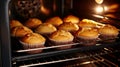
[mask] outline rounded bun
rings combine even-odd
[[[55,26],[58,26],[63,23],[62,19],[60,17],[56,16],[51,18],[50,18],[45,21],[45,23],[49,23]]]
[[[24,26],[16,26],[18,27],[14,27],[11,31],[11,35],[14,37],[22,37],[27,34],[29,33],[33,33],[34,32],[30,29]]]
[[[84,27],[88,28],[91,27],[89,28],[93,28],[97,26],[97,24],[92,20],[87,19],[83,19],[82,21],[78,23],[78,26],[82,27],[86,28]]]
[[[65,46],[58,47],[55,49],[61,49],[59,50],[63,49],[67,49],[72,48],[72,45],[68,45],[74,42],[73,41],[74,37],[73,36],[70,32],[62,30],[58,30],[54,32],[49,36],[49,41],[50,39],[51,43],[54,43],[52,45],[56,46],[60,45],[58,46],[63,45],[67,45]]]
[[[79,28],[77,24],[69,23],[65,23],[61,24],[58,28],[58,29],[68,31],[70,32],[77,31]]]
[[[85,27],[87,28],[91,27],[89,28],[96,27],[96,24],[88,22],[82,22],[82,21],[78,23],[78,26],[85,28]]]
[[[76,32],[76,38],[78,42],[83,43],[80,45],[87,46],[96,45],[97,41],[99,37],[99,34],[97,29],[93,28],[82,28]]]
[[[56,31],[57,30],[56,27],[51,24],[47,23],[42,23],[44,24],[39,25],[35,30],[36,33],[43,34],[51,34],[51,33]]]
[[[63,17],[63,22],[66,22],[77,23],[80,21],[79,18],[73,15],[70,15],[66,16],[64,19]]]
[[[22,44],[24,49],[30,49],[41,48],[46,47],[44,45],[46,41],[46,40],[42,35],[35,33],[30,33],[28,34],[27,34],[23,37],[20,39],[20,43]],[[26,53],[30,53],[30,54],[42,52],[43,49],[38,49],[40,50],[35,50],[29,51]]]
[[[88,39],[93,39],[98,38],[99,34],[97,29],[87,28],[83,28],[79,30],[78,30],[76,34],[77,37]]]
[[[100,28],[104,26],[105,24],[100,23],[93,20],[88,19],[84,19],[78,23],[78,26],[86,28]]]
[[[119,33],[119,31],[115,26],[109,25],[108,24],[106,25],[102,28],[99,29],[99,33],[101,34],[108,35],[118,35]]]
[[[22,42],[32,45],[39,44],[44,44],[46,39],[41,35],[36,33],[29,33],[31,34],[27,34],[23,37],[21,39]]]
[[[23,25],[20,21],[16,20],[11,20],[10,23],[10,29],[11,29],[18,26],[23,26]]]
[[[26,21],[24,25],[28,27],[29,28],[35,28],[38,27],[41,23],[42,25],[42,21],[39,19],[35,18],[31,18],[27,21]]]
[[[60,42],[68,42],[73,40],[74,38],[72,34],[70,32],[62,30],[57,30],[59,31],[53,32],[50,36],[50,40]]]

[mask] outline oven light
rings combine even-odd
[[[102,4],[104,0],[96,0],[94,1],[98,4]]]
[[[96,12],[97,13],[101,13],[105,10],[104,9],[102,6],[98,6],[95,8]]]
[[[105,6],[97,6],[95,9],[96,13],[103,13],[109,9]]]

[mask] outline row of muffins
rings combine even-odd
[[[39,19],[36,18],[30,19],[24,25],[19,22],[19,21],[16,20],[13,20],[10,22],[10,27],[11,27],[11,34],[13,37],[19,37],[20,38],[20,43],[22,43],[23,44],[24,49],[30,49],[31,48],[39,47],[39,44],[41,44],[40,42],[40,40],[43,40],[42,43],[45,42],[45,38],[42,37],[40,38],[40,34],[43,34],[41,33],[39,34],[38,36],[36,31],[34,32],[31,29],[38,25],[38,23],[42,25],[37,28],[38,29],[38,31],[40,30],[41,27],[42,27],[42,29],[45,29],[45,31],[43,30],[41,32],[48,34],[49,32],[53,32],[54,28],[56,32],[56,28],[52,24],[49,24],[49,23],[43,23],[43,24],[41,24],[41,21],[39,22]],[[57,39],[59,39],[59,35],[62,35],[62,37],[64,37],[65,39],[64,40],[66,39],[68,41],[70,40],[71,42],[74,38],[73,38],[72,34],[66,31],[63,31],[63,30],[58,31],[60,34],[59,34]],[[51,38],[55,38],[56,39],[56,37],[51,35]],[[34,51],[34,53],[38,52],[38,51]],[[65,38],[67,36],[68,38],[67,39]],[[63,33],[64,33],[64,36],[63,36]],[[58,43],[60,40],[58,40]],[[42,44],[42,47],[43,47],[43,44]],[[63,49],[63,48],[60,48],[60,49]],[[48,26],[48,28],[46,26]],[[47,29],[45,29],[46,27]],[[48,31],[47,29],[49,29]],[[69,38],[71,38],[71,39],[69,39]],[[37,39],[39,39],[38,41]],[[31,53],[31,50],[30,53]],[[28,22],[30,22],[28,23]],[[29,24],[29,23],[31,23]],[[54,40],[53,41],[54,42]],[[64,41],[64,42],[66,42]],[[39,42],[37,43],[37,42]],[[40,50],[39,51],[40,52]],[[33,25],[32,25],[33,24]],[[50,28],[49,27],[50,27]],[[52,29],[51,28],[52,28]],[[38,33],[39,33],[39,32]],[[57,33],[57,32],[56,33]],[[70,37],[69,36],[70,36]],[[72,37],[72,38],[71,37]],[[61,39],[62,40],[62,39]],[[68,39],[69,39],[69,40]],[[63,42],[63,41],[62,41]],[[38,44],[39,43],[39,44]]]
[[[66,16],[63,20],[63,23],[60,17],[54,17],[49,19],[44,23],[48,23],[52,24],[51,27],[46,24],[41,25],[43,24],[41,24],[38,28],[36,28],[35,32],[42,34],[47,34],[42,32],[45,31],[47,31],[51,33],[55,32],[57,29],[60,30],[64,30],[69,32],[73,34],[73,36],[78,37],[76,38],[80,37],[85,38],[84,41],[85,39],[88,43],[89,40],[87,40],[86,39],[87,36],[87,39],[90,39],[91,43],[92,43],[91,39],[93,38],[93,41],[95,38],[95,40],[99,38],[104,41],[105,40],[113,39],[113,40],[118,36],[119,32],[119,30],[114,26],[107,24],[98,23],[98,22],[88,19],[84,19],[80,21],[78,17],[71,15]],[[46,29],[43,27],[47,27]],[[42,29],[43,31],[40,30]]]
[[[74,39],[76,39],[83,43],[83,45],[92,45],[96,43],[97,38],[100,38],[98,37],[105,39],[107,36],[107,38],[111,37],[113,38],[117,37],[117,36],[119,33],[118,29],[116,27],[109,25],[107,25],[95,22],[95,21],[87,19],[84,19],[80,21],[78,17],[71,15],[68,16],[63,19],[63,20],[59,17],[54,17],[47,20],[43,23],[42,22],[40,19],[34,18],[29,19],[28,21],[23,24],[19,23],[18,22],[20,21],[15,21],[15,20],[10,23],[11,31],[12,36],[17,36],[17,34],[21,34],[23,35],[17,37],[23,37],[19,39],[21,40],[20,41],[25,47],[24,46],[25,49],[34,48],[40,47],[42,46],[38,46],[39,44],[41,45],[41,43],[43,48],[44,45],[43,44],[45,44],[46,39],[41,35],[49,35],[48,37],[50,41],[54,43],[54,45],[59,45],[63,44],[72,43]],[[65,49],[73,47],[71,46],[66,46],[68,47],[63,47],[57,49]],[[18,30],[22,31],[20,29],[25,29],[24,30],[26,31],[19,32]],[[41,50],[37,51],[33,51],[36,53],[41,52]],[[39,43],[34,43],[37,41]],[[39,37],[40,35],[41,37],[41,38]],[[42,38],[42,43],[41,41]],[[19,30],[19,26],[20,28]],[[107,30],[106,28],[107,26]],[[27,30],[27,34],[26,32]],[[17,33],[14,33],[15,32]]]
[[[33,31],[36,33],[42,34],[43,35],[50,34],[52,35],[51,36],[49,38],[52,42],[56,43],[57,40],[57,44],[58,43],[62,44],[66,42],[69,43],[67,42],[72,42],[74,38],[72,34],[70,32],[62,30],[57,31],[57,28],[55,28],[63,23],[63,22],[60,17],[53,17],[55,18],[51,18],[45,21],[47,22],[43,23],[42,24],[41,20],[40,20],[36,18],[29,19],[29,20],[24,23],[24,26],[28,27],[30,29],[35,29]],[[76,17],[71,15],[68,17],[72,18],[73,17],[77,18],[77,20],[80,20]],[[53,36],[53,34],[55,34],[56,35],[58,32],[59,36],[58,34],[57,37],[55,36]],[[20,34],[17,35],[19,36],[15,35],[15,36],[20,37],[22,37],[18,35]],[[74,25],[76,24],[71,24],[71,23],[69,24]],[[69,20],[65,18],[67,21]],[[12,30],[13,32],[15,31],[13,30]],[[64,48],[59,48],[62,49]],[[69,29],[68,27],[67,29]],[[63,35],[64,33],[64,37]],[[25,35],[21,35],[23,36]],[[68,48],[67,46],[66,48]],[[66,27],[66,24],[65,25]],[[77,28],[78,30],[78,27]],[[51,33],[52,33],[54,33],[52,34]]]

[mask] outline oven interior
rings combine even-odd
[[[120,45],[120,38],[119,40],[120,35],[116,38],[115,42],[109,43],[104,43],[101,41],[97,41],[97,44],[90,46],[83,46],[79,44],[82,44],[78,42],[74,42],[71,44],[64,45],[64,44],[61,46],[47,46],[43,48],[31,49],[24,50],[22,45],[19,41],[19,38],[13,37],[11,35],[11,51],[12,55],[11,60],[12,58],[12,63],[13,67],[34,67],[38,66],[44,67],[51,66],[55,67],[59,65],[59,67],[77,67],[81,66],[102,67],[119,67],[120,59],[120,48],[119,43]],[[107,0],[103,1],[103,4],[99,4],[95,2],[97,0],[30,0],[11,0],[9,4],[9,17],[10,21],[14,19],[15,20],[19,20],[23,25],[24,23],[24,22],[30,18],[36,18],[40,19],[44,22],[47,19],[56,16],[58,16],[63,19],[65,16],[70,15],[74,15],[80,18],[81,19],[85,19],[83,18],[94,20],[100,23],[113,25],[119,29],[120,27],[120,21],[119,14],[120,8],[119,10],[120,2],[117,0]],[[104,8],[104,13],[100,14],[102,13],[99,14],[94,11],[94,9],[97,5],[108,6],[112,9],[107,10],[106,13]],[[60,50],[56,50],[57,47],[67,46],[67,45],[71,45],[75,46],[69,49]],[[38,50],[40,49],[42,49],[44,50],[40,53],[34,54],[30,54],[26,53],[27,51]],[[50,44],[52,43],[48,41],[48,42],[44,44]],[[32,11],[30,14],[29,11]],[[23,7],[21,8],[18,7]],[[23,9],[28,9],[26,10]],[[16,5],[17,3],[17,7]],[[32,8],[31,6],[32,4]]]

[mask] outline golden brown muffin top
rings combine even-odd
[[[119,34],[119,30],[114,26],[108,24],[106,25],[102,28],[99,29],[99,33],[101,34],[110,35],[118,35]]]
[[[70,15],[66,16],[64,19],[63,17],[63,22],[66,22],[77,23],[80,21],[79,18],[73,15]]]
[[[65,23],[61,24],[58,28],[58,29],[67,31],[71,32],[72,31],[77,31],[79,28],[77,24],[71,23]]]
[[[93,20],[87,19],[82,19],[83,22],[95,22]]]
[[[26,35],[19,40],[21,41],[28,44],[34,45],[39,44],[37,45],[42,44],[44,44],[46,40],[42,35],[35,33],[30,33]]]
[[[49,34],[56,31],[57,30],[56,27],[49,23],[44,23],[40,25],[35,29],[36,34],[37,33],[44,34]]]
[[[33,33],[33,31],[27,27],[23,26],[16,26],[18,27],[14,27],[11,31],[11,35],[15,37],[21,37],[29,33]]]
[[[25,22],[24,25],[28,27],[29,28],[35,28],[41,24],[42,24],[42,21],[40,19],[36,18],[31,18]]]
[[[105,24],[100,23],[93,20],[87,19],[83,19],[82,21],[77,24],[81,27],[86,27],[95,28],[99,28],[104,26]]]
[[[63,23],[62,19],[60,17],[56,16],[51,18],[50,18],[45,21],[45,23],[49,23],[55,26],[58,26]]]
[[[22,26],[23,25],[20,21],[16,20],[11,20],[10,23],[10,29],[14,28],[12,27]]]
[[[72,34],[70,32],[62,30],[57,30],[59,31],[53,32],[50,36],[50,40],[56,41],[59,42],[65,42],[72,41],[74,38]]]
[[[76,32],[76,36],[82,38],[88,38],[89,39],[98,38],[99,34],[97,29],[89,28],[82,28]]]
[[[88,22],[82,22],[82,21],[78,23],[79,28],[80,27],[87,28],[92,28],[96,27],[96,24]]]

